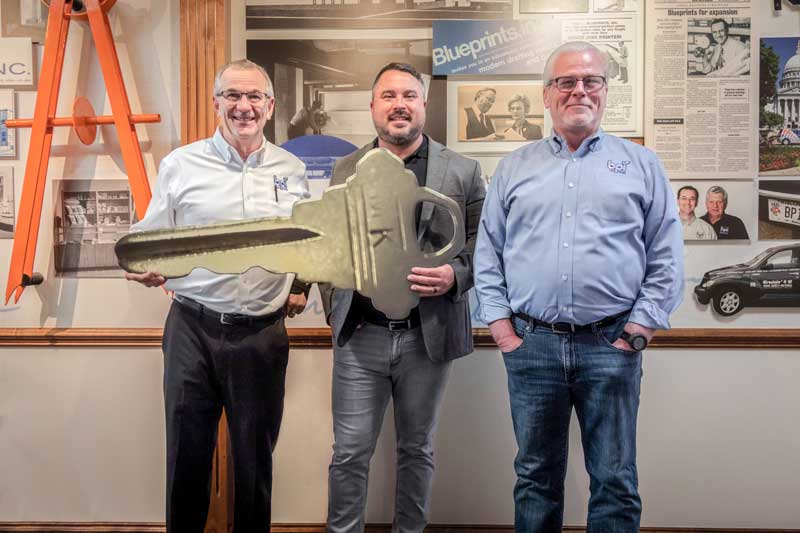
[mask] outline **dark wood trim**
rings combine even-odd
[[[0,346],[15,347],[115,347],[119,348],[142,347],[161,347],[162,328],[0,328]],[[655,348],[667,349],[712,348],[743,349],[800,349],[800,329],[731,329],[703,328],[697,329],[679,328],[657,333],[651,345]],[[292,348],[330,349],[332,346],[330,328],[289,328]],[[496,346],[491,337],[488,328],[474,328],[473,333],[476,347],[491,348]]]
[[[164,523],[80,522],[0,522],[0,533],[71,533],[75,532],[96,533],[165,533]],[[648,533],[800,533],[800,529],[765,529],[743,528],[690,528],[660,527],[642,527],[640,531]],[[512,525],[429,525],[426,529],[426,533],[505,533],[513,531]],[[271,529],[272,533],[325,533],[325,524],[274,524]],[[366,526],[365,533],[388,533],[391,529],[391,524],[374,524]],[[563,532],[584,532],[586,527],[574,526],[565,526]]]

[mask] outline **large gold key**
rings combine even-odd
[[[355,289],[372,300],[375,307],[392,319],[403,319],[418,303],[419,296],[408,288],[412,285],[406,278],[412,267],[435,267],[446,263],[461,251],[465,242],[463,216],[457,203],[446,196],[419,185],[413,172],[406,170],[402,161],[385,149],[373,149],[357,163],[356,173],[343,184],[327,188],[319,200],[302,200],[294,204],[292,217],[264,218],[240,222],[133,233],[118,241],[115,248],[120,266],[128,272],[156,272],[167,278],[183,277],[196,268],[204,268],[220,274],[242,273],[255,265],[276,273],[296,273],[299,279],[308,282],[327,282],[338,288]],[[452,238],[443,248],[432,252],[422,252],[417,241],[416,208],[423,201],[432,203],[450,213],[454,229]]]

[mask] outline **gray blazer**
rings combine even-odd
[[[434,361],[446,361],[467,355],[473,351],[473,343],[467,293],[473,285],[473,270],[472,259],[485,192],[480,165],[475,161],[462,156],[429,138],[426,186],[448,196],[459,204],[466,224],[466,245],[459,255],[450,262],[455,272],[455,284],[449,293],[441,296],[420,298],[419,309],[424,340],[428,356]],[[353,300],[353,290],[335,289],[328,285],[319,285],[326,317],[332,329],[334,341],[338,346],[344,346],[358,325],[357,320],[349,316]],[[424,203],[417,232],[423,251],[432,251],[440,248],[452,237],[452,222],[449,214],[429,203]],[[330,185],[341,184],[355,172],[356,163],[373,147],[371,143],[336,162]]]

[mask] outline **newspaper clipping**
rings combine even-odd
[[[590,42],[606,54],[609,65],[608,85],[609,89],[608,103],[602,126],[607,131],[629,136],[643,136],[642,104],[644,83],[643,66],[643,9],[638,2],[601,2],[575,1],[555,3],[530,0],[519,4],[518,18],[514,20],[439,20],[433,22],[433,76],[448,76],[457,75],[471,78],[489,76],[512,76],[541,77],[546,59],[555,47],[567,41],[582,40]],[[601,6],[605,9],[614,11],[613,16],[599,10]]]
[[[657,152],[671,178],[690,177],[694,179],[752,179],[756,172],[751,147],[754,143],[754,110],[751,103],[756,90],[751,57],[759,57],[751,36],[752,0],[698,1],[655,0],[648,3],[647,33],[653,37],[647,40],[646,62],[653,67],[648,70],[646,89],[647,95],[645,143]]]

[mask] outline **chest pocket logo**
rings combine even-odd
[[[611,160],[607,160],[607,166],[609,170],[615,173],[622,174],[627,174],[627,168],[631,161],[626,160],[620,161],[622,162],[617,163]]]

